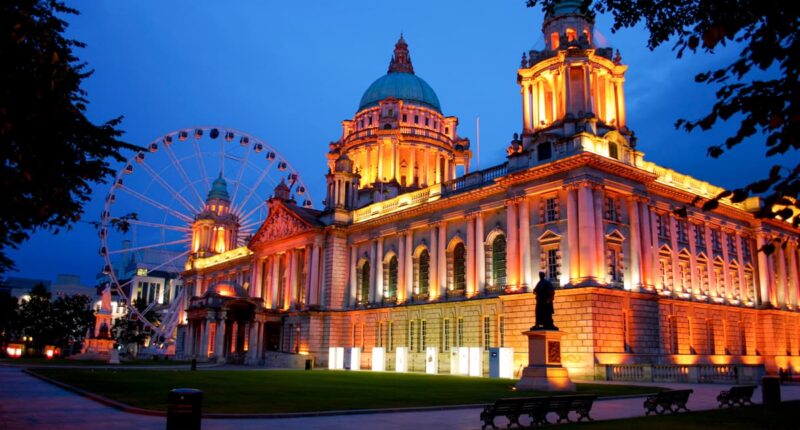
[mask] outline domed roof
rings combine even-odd
[[[380,101],[390,97],[402,100],[409,103],[431,108],[441,113],[439,100],[435,92],[425,80],[415,75],[409,54],[408,46],[401,35],[395,46],[394,53],[390,63],[388,73],[372,83],[362,96],[359,106],[358,111],[370,107],[377,106]]]
[[[552,13],[546,14],[550,17],[554,17],[568,15],[578,15],[582,14],[581,10],[582,4],[582,0],[563,0],[555,2],[552,8]]]
[[[213,181],[211,188],[208,195],[208,199],[215,199],[230,200],[227,188],[227,184],[220,173],[219,177]]]
[[[243,287],[238,284],[231,282],[226,281],[222,281],[211,285],[203,296],[216,295],[227,297],[248,297],[247,291]]]

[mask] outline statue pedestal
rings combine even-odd
[[[561,338],[563,333],[557,330],[533,330],[522,333],[528,337],[529,365],[523,369],[521,378],[516,385],[517,390],[566,391],[575,391],[575,384],[569,379],[568,370],[561,365]]]

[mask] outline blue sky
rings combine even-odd
[[[475,119],[481,117],[481,168],[503,162],[508,141],[521,127],[521,102],[515,74],[523,51],[542,48],[542,11],[525,7],[524,1],[339,1],[268,2],[264,1],[113,1],[87,0],[67,2],[81,11],[79,17],[70,17],[68,35],[89,45],[76,53],[96,72],[83,85],[90,95],[89,118],[98,123],[122,114],[126,140],[142,145],[175,129],[216,124],[248,132],[269,143],[300,172],[319,206],[323,193],[327,144],[340,138],[342,120],[352,117],[364,90],[386,71],[394,43],[402,31],[409,46],[416,73],[427,81],[438,94],[444,114],[460,117],[459,134],[475,141]],[[730,132],[730,125],[711,132],[686,134],[673,128],[677,117],[695,118],[713,104],[713,88],[693,83],[695,73],[728,63],[739,54],[737,47],[724,48],[713,55],[689,55],[677,61],[669,45],[650,52],[646,47],[647,34],[639,28],[611,34],[609,17],[600,16],[595,26],[610,45],[618,49],[629,68],[625,85],[629,127],[635,131],[647,159],[720,186],[740,186],[767,169],[762,147],[755,143],[736,149],[722,160],[708,159],[705,148]],[[89,284],[103,263],[97,253],[99,243],[94,228],[80,222],[73,230],[56,235],[40,231],[11,255],[20,270],[7,275],[53,279],[57,273],[78,273]],[[109,186],[99,185],[83,219],[96,220]]]

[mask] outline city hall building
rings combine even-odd
[[[506,147],[507,161],[484,170],[470,171],[471,143],[458,134],[458,118],[445,115],[434,90],[414,72],[408,46],[401,35],[386,73],[366,88],[354,117],[342,122],[342,136],[328,147],[327,197],[321,210],[302,207],[293,200],[289,186],[281,183],[268,201],[269,215],[246,247],[235,248],[239,227],[223,177],[214,182],[205,209],[194,218],[192,252],[182,277],[187,293],[186,313],[178,337],[178,354],[203,360],[261,364],[276,355],[313,357],[317,366],[327,366],[332,347],[359,348],[360,368],[395,370],[398,350],[406,354],[408,371],[425,371],[426,354],[436,353],[438,373],[450,373],[456,347],[482,348],[485,375],[491,347],[512,348],[515,371],[528,364],[526,331],[534,323],[534,286],[541,270],[556,285],[555,324],[563,331],[561,360],[575,378],[695,380],[728,378],[755,370],[800,369],[798,230],[784,221],[756,219],[757,198],[734,204],[724,199],[714,211],[704,212],[691,206],[696,197],[712,198],[723,189],[645,160],[626,121],[624,83],[626,68],[618,52],[594,46],[592,20],[576,12],[578,1],[562,1],[544,20],[545,49],[523,53],[517,76],[522,104],[521,132]],[[769,256],[757,249],[776,240],[786,243]],[[674,209],[688,205],[687,216],[677,216]]]

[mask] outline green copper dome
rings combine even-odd
[[[431,86],[421,78],[411,73],[390,73],[374,81],[365,92],[361,99],[358,110],[370,107],[377,106],[379,101],[392,97],[412,104],[416,104],[433,109],[441,113],[440,103],[437,96]]]
[[[388,73],[375,81],[370,85],[361,98],[358,111],[378,105],[380,101],[390,97],[414,104],[433,109],[441,113],[439,99],[430,85],[421,78],[415,75],[408,50],[408,46],[401,35],[395,46],[394,53],[390,62]]]
[[[220,176],[213,181],[211,188],[208,195],[208,199],[220,199],[228,201],[230,200],[229,194],[227,188],[227,184],[220,173]]]
[[[552,14],[547,14],[551,17],[561,16],[568,15],[578,15],[582,14],[581,12],[582,0],[563,0],[555,3],[553,6]]]

